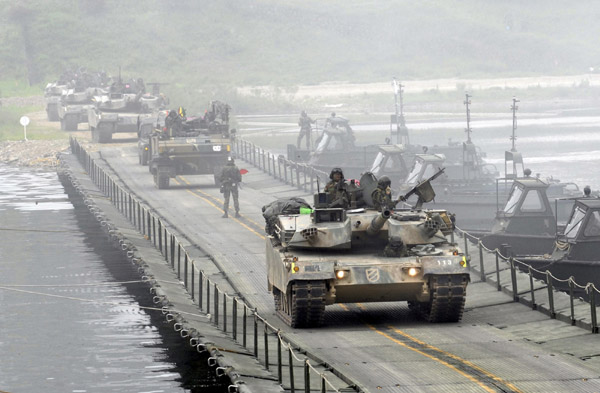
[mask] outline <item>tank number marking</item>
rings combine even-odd
[[[450,259],[441,259],[443,260],[438,259],[437,261],[438,265],[443,266],[449,266],[453,265],[455,261],[454,261]]]
[[[217,152],[221,151],[221,147],[220,145],[216,145],[212,147],[213,149],[213,151],[217,151]]]
[[[306,272],[317,272],[321,271],[321,270],[319,265],[308,265],[303,267]]]

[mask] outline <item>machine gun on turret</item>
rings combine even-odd
[[[424,203],[431,202],[435,197],[435,192],[430,182],[434,180],[438,177],[444,172],[445,168],[442,168],[433,175],[427,179],[421,182],[415,186],[405,194],[399,196],[395,203],[404,202],[408,200],[411,196],[415,194],[418,196],[418,200],[416,204],[412,209],[420,209]]]

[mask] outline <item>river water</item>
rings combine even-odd
[[[39,172],[0,165],[0,306],[2,310],[0,321],[0,391],[13,393],[22,392],[74,392],[226,392],[226,386],[213,380],[205,358],[190,348],[157,313],[144,311],[140,306],[152,306],[145,284],[125,282],[140,280],[130,263],[107,242],[104,234],[86,209],[70,202],[55,172]]]

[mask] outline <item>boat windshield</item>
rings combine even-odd
[[[423,166],[423,162],[421,161],[415,161],[414,165],[410,173],[407,178],[406,183],[409,184],[414,184],[418,183],[421,177],[420,176],[421,170]]]
[[[528,212],[541,212],[545,211],[545,206],[542,200],[539,190],[529,190],[525,198],[521,207],[521,211]]]
[[[600,211],[596,210],[591,214],[585,227],[583,234],[587,237],[595,237],[600,236]]]
[[[520,199],[523,192],[523,188],[521,187],[515,186],[512,191],[510,196],[503,210],[504,212],[508,214],[513,213]]]
[[[566,238],[570,239],[574,239],[579,231],[582,222],[585,216],[585,210],[578,206],[575,209],[565,229],[564,234]]]
[[[327,133],[324,133],[324,134],[315,150],[318,152],[321,152],[326,150],[328,143],[332,136]]]
[[[383,153],[381,152],[379,152],[375,158],[371,170],[370,168],[370,172],[375,173],[379,173],[377,172],[381,169],[381,165],[383,161],[384,157]]]

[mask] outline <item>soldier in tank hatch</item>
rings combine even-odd
[[[324,192],[330,195],[330,201],[329,207],[336,207],[347,208],[349,205],[349,198],[347,190],[347,185],[344,178],[343,172],[341,168],[336,167],[331,170],[330,175],[330,180],[325,187]]]
[[[377,188],[372,192],[371,196],[375,209],[381,211],[386,210],[390,210],[394,208],[396,204],[392,199],[391,186],[391,180],[386,176],[382,176],[378,181]]]

